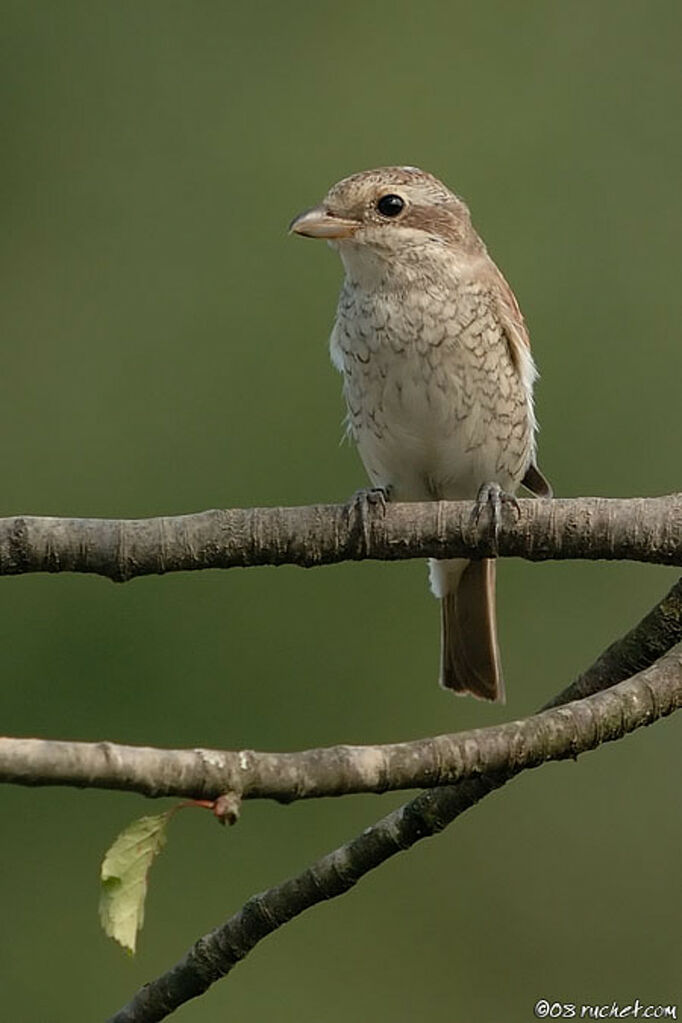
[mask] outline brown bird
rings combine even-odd
[[[474,229],[465,203],[433,176],[414,167],[386,167],[355,174],[334,185],[320,204],[295,218],[289,229],[300,235],[326,239],[339,252],[346,272],[330,342],[332,362],[343,375],[348,427],[372,483],[387,500],[406,501],[476,499],[479,509],[489,505],[496,523],[502,502],[515,502],[513,495],[520,483],[538,496],[551,497],[551,488],[536,466],[533,384],[537,375],[522,314],[511,290]],[[430,584],[442,607],[440,683],[447,688],[490,700],[505,700],[496,629],[494,560],[430,560]]]

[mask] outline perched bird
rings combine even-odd
[[[346,272],[330,342],[332,362],[343,375],[349,429],[373,486],[388,500],[407,501],[474,499],[498,516],[501,502],[515,502],[513,495],[520,483],[538,496],[551,496],[551,488],[536,466],[533,384],[537,375],[522,314],[511,290],[474,229],[466,204],[430,173],[409,166],[380,168],[352,175],[332,187],[321,204],[294,218],[289,230],[304,236],[325,239],[339,252]],[[488,700],[505,700],[496,629],[494,560],[430,560],[430,586],[441,602],[441,685]]]

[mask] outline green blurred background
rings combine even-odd
[[[385,163],[415,163],[441,176],[471,204],[476,224],[511,282],[527,316],[542,377],[538,392],[541,464],[560,495],[655,495],[680,489],[679,189],[679,4],[670,2],[325,2],[91,2],[15,2],[2,4],[2,372],[1,377],[2,513],[139,516],[223,507],[341,501],[365,481],[354,450],[341,445],[341,386],[325,351],[341,272],[327,248],[287,237],[286,223],[347,173]],[[669,569],[617,564],[541,564],[506,561],[500,568],[499,612],[509,700],[504,709],[454,699],[437,687],[438,616],[421,562],[221,572],[138,580],[121,587],[90,577],[26,577],[1,580],[2,731],[10,734],[170,745],[293,749],[329,743],[386,741],[493,723],[527,714],[637,620],[675,580]],[[580,760],[528,773],[433,840],[389,863],[342,900],[314,909],[265,942],[231,977],[179,1012],[180,1020],[297,1021],[528,1021],[535,1001],[680,1000],[679,815],[679,721],[667,721]],[[134,817],[168,806],[131,795],[6,787],[2,795],[1,950],[3,1020],[82,1023],[104,1018],[253,893],[295,872],[402,801],[400,796],[355,798],[290,806],[248,803],[238,828],[222,831],[206,814],[187,812],[174,821],[168,847],[153,870],[147,922],[133,961],[98,931],[97,864],[116,832]]]

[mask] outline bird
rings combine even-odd
[[[526,326],[514,294],[474,228],[467,204],[433,175],[414,166],[388,166],[353,174],[332,186],[321,203],[293,218],[290,233],[325,240],[339,253],[345,273],[330,341],[331,362],[342,373],[349,435],[354,439],[375,495],[385,502],[476,500],[476,515],[488,508],[495,528],[504,505],[518,506],[514,495],[521,484],[536,497],[552,497],[551,486],[537,465],[533,389],[537,375]],[[430,585],[441,606],[440,685],[458,694],[504,703],[505,693],[497,634],[495,593],[496,563],[492,558],[469,560],[461,558],[429,561]]]

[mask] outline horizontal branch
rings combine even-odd
[[[501,770],[511,754],[519,769],[545,757],[544,743],[579,721],[571,721],[565,709],[557,717],[536,715],[523,721],[451,735],[383,746],[356,747],[345,745],[295,753],[132,747],[108,742],[91,743],[29,738],[0,738],[0,782],[34,786],[56,785],[124,790],[152,797],[175,796],[185,798],[212,799],[227,791],[239,792],[242,798],[271,798],[284,801],[390,788],[432,787],[474,774]],[[641,672],[682,641],[682,578],[628,634],[611,645],[586,672],[542,709],[545,710],[592,696],[598,703],[583,705],[598,714],[606,714],[613,691],[603,700],[603,690]],[[634,701],[623,724],[623,733],[647,716],[637,690],[629,682],[623,694]],[[679,693],[675,680],[665,698],[671,711]],[[586,732],[581,749],[594,747],[589,744],[599,738],[598,731]]]
[[[101,743],[64,742],[35,739],[0,738],[0,781],[32,785],[66,785],[135,791],[150,796],[170,795],[211,800],[230,790],[245,799],[270,798],[284,802],[317,797],[441,786],[479,775],[503,772],[512,775],[547,761],[574,757],[667,715],[682,706],[682,646],[660,662],[653,690],[650,673],[638,674],[601,693],[517,721],[459,733],[379,746],[338,746],[292,753],[234,752],[204,749],[168,750]]]
[[[485,514],[476,523],[473,502],[440,502],[368,506],[363,501],[348,505],[218,510],[180,516],[130,520],[89,519],[22,516],[0,519],[0,576],[37,572],[78,572],[99,574],[119,582],[143,575],[214,568],[291,564],[306,567],[360,559],[399,560],[418,557],[453,557],[516,556],[535,561],[554,559],[622,559],[682,566],[682,493],[662,497],[629,499],[585,498],[519,501],[518,515],[506,507],[496,539]]]

